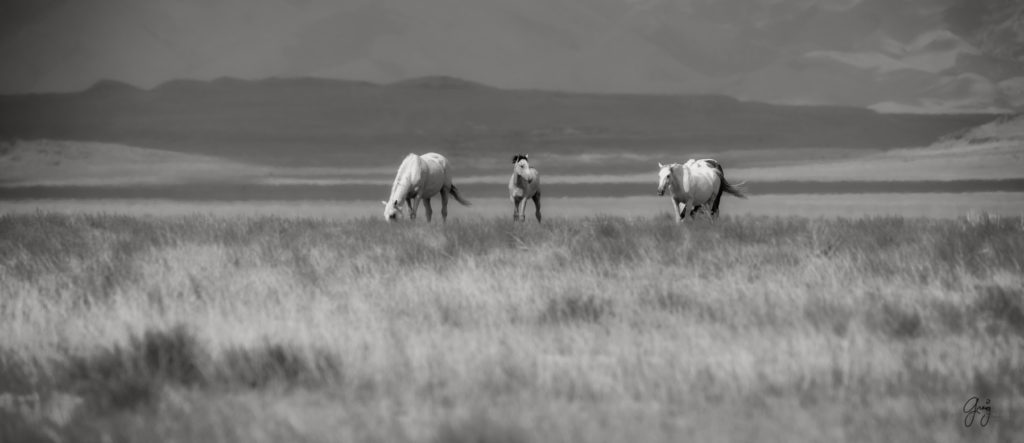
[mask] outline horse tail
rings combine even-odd
[[[746,182],[741,182],[736,184],[732,184],[727,181],[722,166],[716,162],[714,162],[714,166],[718,173],[721,180],[721,185],[718,197],[720,197],[721,193],[725,192],[740,198],[748,198],[744,193],[746,190]]]
[[[732,184],[727,181],[722,176],[722,191],[726,192],[737,197],[744,198],[744,199],[748,197],[745,195],[746,187],[746,182],[741,182],[736,184]]]
[[[453,197],[461,204],[465,206],[471,206],[471,203],[463,198],[455,185],[451,183],[450,188],[450,192]]]

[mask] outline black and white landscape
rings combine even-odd
[[[1018,441],[1024,433],[1024,99],[1024,4],[995,0],[152,0],[12,0],[0,8],[0,441],[257,441],[559,442],[680,441]],[[447,157],[453,182],[472,205],[449,204],[447,218],[386,221],[383,208],[404,157],[431,151]],[[679,223],[669,196],[658,197],[659,164],[715,158],[732,184],[745,183],[746,200],[725,194],[717,220],[699,210]],[[514,221],[508,182],[521,152],[539,172],[545,217]]]

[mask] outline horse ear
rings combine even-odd
[[[658,164],[658,168],[660,169],[664,168],[664,166],[660,161]]]
[[[382,205],[387,206],[387,202],[385,201],[381,201]]]
[[[524,157],[526,159],[528,159],[529,154],[525,154]]]

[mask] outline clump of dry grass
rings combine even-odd
[[[993,218],[943,221],[899,218],[825,219],[755,217],[678,225],[668,219],[593,218],[520,225],[504,220],[457,221],[432,225],[269,217],[143,217],[37,214],[0,216],[0,388],[0,436],[86,439],[244,441],[308,440],[395,441],[674,441],[709,437],[776,441],[974,438],[985,432],[1018,436],[1024,404],[1024,332],[1024,235],[1018,221]],[[989,428],[963,428],[960,406],[974,394],[992,399],[996,409]]]
[[[605,298],[579,292],[578,290],[572,290],[567,293],[559,294],[555,297],[549,299],[539,317],[539,322],[550,324],[561,324],[579,322],[598,322],[603,319],[614,315],[611,301]]]

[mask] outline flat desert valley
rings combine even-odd
[[[720,152],[679,150],[678,154],[637,154],[571,155],[533,151],[533,163],[543,174],[547,215],[555,217],[580,217],[598,215],[641,217],[668,214],[669,199],[656,197],[656,164],[702,157],[724,158],[728,180],[746,182],[750,199],[725,198],[723,214],[783,216],[897,216],[953,218],[975,212],[1017,217],[1024,212],[1024,119],[1002,119],[926,146],[888,149],[781,149],[765,151],[727,150]],[[164,215],[193,213],[282,215],[349,219],[379,216],[379,201],[386,198],[397,166],[388,166],[383,159],[365,166],[277,166],[242,162],[225,158],[108,143],[44,140],[20,141],[6,142],[0,160],[3,182],[0,192],[3,212],[48,211]],[[474,156],[466,173],[459,173],[459,156],[454,156],[455,181],[475,205],[452,209],[453,218],[504,216],[510,211],[506,187],[509,176],[501,170],[507,159],[493,155],[489,164]],[[609,163],[626,164],[624,172],[615,173]],[[740,166],[729,167],[729,159]],[[635,171],[649,165],[647,172]]]

